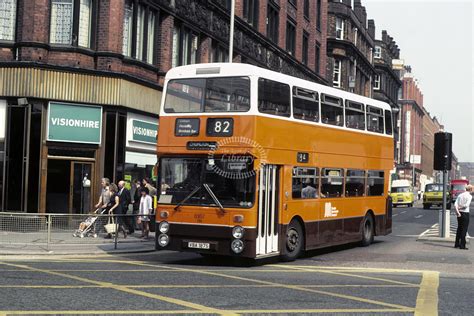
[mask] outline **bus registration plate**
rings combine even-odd
[[[188,242],[188,248],[201,249],[210,249],[210,244],[208,243],[191,242],[190,242]]]

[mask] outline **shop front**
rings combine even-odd
[[[97,189],[96,163],[102,138],[102,107],[89,105],[49,102],[47,113],[46,136],[46,146],[43,150],[47,152],[46,159],[46,171],[42,173],[42,183],[47,184],[41,188],[43,192],[41,201],[47,213],[69,213],[78,214],[87,213],[93,209],[93,197]]]
[[[129,112],[127,116],[126,148],[124,170],[124,179],[128,181],[139,180],[146,178],[151,179],[154,183],[157,179],[157,175],[156,171],[157,159],[156,150],[158,126],[158,118]]]

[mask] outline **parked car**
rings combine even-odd
[[[432,206],[434,205],[441,206],[443,205],[443,184],[437,183],[426,184],[423,199],[423,207],[424,209],[428,209]],[[448,188],[447,190],[446,199],[447,209],[451,209],[451,200]]]

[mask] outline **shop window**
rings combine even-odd
[[[4,187],[4,175],[3,173],[5,161],[5,147],[6,137],[7,129],[6,131],[7,117],[7,105],[6,100],[0,100],[0,210],[2,210],[3,200],[3,196],[2,192]]]
[[[287,117],[291,116],[290,115],[290,90],[289,85],[278,82],[266,79],[260,78],[258,84],[258,106],[259,112],[269,114]]]
[[[42,103],[31,104],[30,129],[29,149],[28,180],[27,208],[26,206],[27,212],[38,212],[39,208],[40,184],[40,165],[41,149],[42,145],[41,140],[42,112]]]
[[[321,174],[321,197],[326,198],[330,198],[339,197],[343,196],[344,174],[343,169],[327,168],[323,168]]]
[[[367,106],[367,130],[373,132],[380,133],[384,133],[384,119],[383,110],[380,108],[372,106]]]
[[[174,26],[173,30],[172,53],[172,67],[184,65],[194,64],[198,62],[197,56],[198,48],[198,34],[187,27],[179,23]]]
[[[297,119],[305,120],[315,122],[319,122],[319,100],[318,93],[313,91],[297,87],[293,87],[293,117]]]
[[[11,41],[15,39],[16,18],[17,4],[17,0],[2,0],[0,3],[0,40]]]
[[[292,186],[292,199],[309,199],[316,198],[320,195],[318,194],[319,188],[319,169],[317,168],[293,167]]]
[[[94,0],[51,0],[51,7],[50,34],[50,43],[55,44],[79,46],[89,48],[91,47],[93,11]],[[75,18],[77,15],[78,19]]]
[[[259,4],[259,0],[244,0],[244,6],[243,19],[252,26],[256,28],[257,27],[258,27]]]
[[[368,188],[368,196],[380,196],[384,195],[384,171],[368,171],[368,180],[367,178],[368,184],[367,183]]]
[[[323,94],[322,93],[321,104],[321,119],[323,123],[331,125],[339,126],[343,126],[343,111],[342,100],[339,98]]]
[[[354,129],[365,130],[365,115],[364,104],[348,100],[346,100],[345,115],[346,127]]]
[[[365,194],[365,171],[361,170],[347,170],[346,177],[346,186],[345,188],[346,192],[346,196],[351,197],[364,196]]]
[[[105,133],[105,139],[104,162],[104,177],[109,178],[112,182],[115,178],[115,159],[116,153],[115,146],[117,130],[116,129],[116,125],[117,117],[116,112],[106,112],[105,115],[106,120]]]

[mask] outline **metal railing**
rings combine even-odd
[[[145,217],[135,214],[131,215],[101,214],[62,214],[40,213],[20,213],[0,212],[0,245],[35,245],[44,247],[48,250],[54,245],[62,244],[66,245],[71,244],[89,244],[94,245],[108,243],[106,244],[114,243],[114,249],[117,249],[117,245],[122,242],[128,242],[139,241],[144,232],[142,231],[143,224],[137,224],[141,220],[149,219],[148,220],[150,230],[147,241],[154,242],[154,230],[155,226],[154,215]],[[128,234],[126,239],[123,233],[123,229]],[[131,230],[135,233],[130,234]]]

